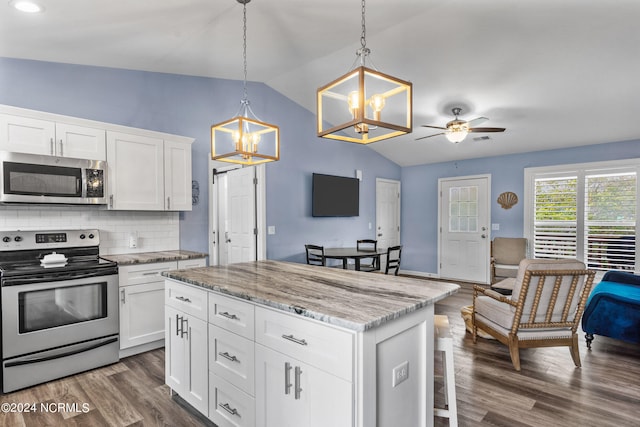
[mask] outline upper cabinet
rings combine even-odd
[[[109,208],[117,210],[191,210],[191,145],[187,143],[116,132],[107,132],[107,155],[109,190]]]
[[[164,143],[164,183],[166,210],[180,210],[178,211],[192,210],[192,167],[191,146],[188,144],[165,140]]]
[[[4,105],[0,105],[0,150],[5,151],[97,160],[106,160],[108,168],[108,209],[119,210],[138,210],[183,211],[192,209],[192,165],[191,150],[192,138],[43,112]]]
[[[0,114],[0,150],[6,151],[80,158],[96,160],[106,160],[105,130],[66,123],[43,120],[35,118],[4,114]]]

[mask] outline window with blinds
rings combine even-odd
[[[639,233],[637,225],[637,213],[639,202],[637,177],[639,166],[621,167],[608,162],[606,167],[589,165],[571,170],[562,171],[557,168],[538,168],[525,171],[525,178],[529,183],[529,193],[525,195],[525,209],[531,209],[525,220],[526,234],[530,241],[531,255],[535,258],[578,258],[587,264],[588,268],[599,270],[639,270],[640,266],[637,258],[636,243]]]
[[[533,249],[535,258],[576,258],[577,248],[577,176],[555,178],[543,178],[535,180],[535,213]]]

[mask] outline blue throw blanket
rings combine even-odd
[[[629,273],[613,271],[605,274],[602,281],[595,287],[589,297],[582,319],[582,329],[588,334],[594,334],[619,339],[630,342],[640,343],[640,277]]]

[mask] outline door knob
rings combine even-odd
[[[485,236],[487,235],[483,234],[481,236],[483,239],[487,237]]]

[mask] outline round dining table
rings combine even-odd
[[[333,248],[324,248],[324,259],[337,259],[342,260],[343,268],[348,269],[348,259],[354,259],[355,266],[355,270],[360,271],[361,261],[363,259],[370,258],[374,258],[375,262],[376,270],[380,270],[380,257],[386,253],[386,249],[367,250],[363,249],[358,250],[356,247],[337,247]]]

